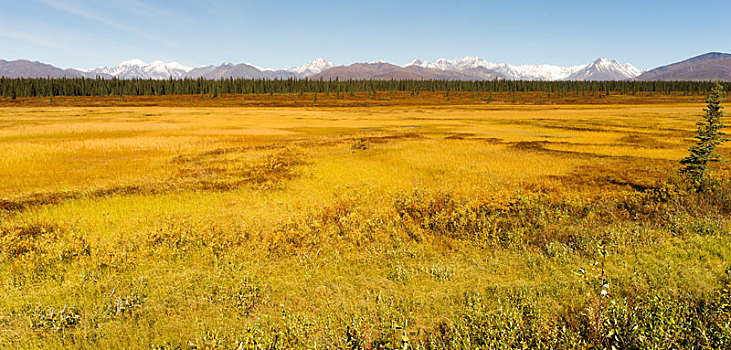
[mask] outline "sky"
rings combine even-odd
[[[376,0],[364,1],[276,0],[260,1],[194,0],[0,0],[0,59],[31,59],[65,68],[91,68],[115,65],[127,59],[174,61],[192,67],[226,62],[248,63],[267,68],[290,68],[322,57],[337,64],[382,60],[402,65],[416,58],[431,61],[441,58],[477,56],[489,61],[516,64],[542,63],[567,66],[583,64],[602,56],[648,69],[712,51],[731,52],[731,1],[622,0],[544,1],[505,0],[501,1],[398,1]]]

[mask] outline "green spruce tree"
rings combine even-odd
[[[726,117],[721,104],[725,98],[725,93],[722,84],[717,81],[711,90],[706,100],[707,106],[704,110],[703,120],[697,123],[698,127],[696,137],[697,141],[696,145],[689,148],[690,154],[679,162],[686,166],[680,171],[685,175],[700,184],[706,179],[708,168],[708,163],[717,162],[722,160],[721,156],[715,153],[716,147],[729,139],[725,137],[726,133],[721,130],[724,126],[722,118]]]

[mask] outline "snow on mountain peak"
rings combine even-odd
[[[274,69],[264,67],[256,65],[250,62],[245,62],[244,64],[255,68],[260,71],[273,71]]]
[[[632,79],[642,74],[643,70],[639,69],[628,63],[622,64],[615,60],[611,60],[601,57],[580,70],[576,71],[566,78],[568,80],[623,80]]]
[[[90,71],[93,73],[108,74],[115,77],[125,79],[158,79],[181,78],[192,69],[175,62],[166,63],[162,61],[155,61],[149,64],[139,59],[130,59],[122,62],[116,66],[112,67],[101,67]]]
[[[136,66],[141,67],[146,65],[147,64],[143,61],[139,59],[130,59],[132,60],[128,60],[124,61],[117,65],[117,67]]]
[[[420,62],[419,66],[427,68],[432,68],[444,70],[460,70],[477,68],[481,67],[495,71],[505,76],[509,79],[536,80],[560,80],[568,76],[574,72],[586,66],[564,67],[541,64],[513,65],[502,63],[495,63],[487,61],[476,56],[467,56],[465,57],[459,57],[452,60],[441,58],[433,62]]]
[[[498,76],[513,80],[617,80],[632,79],[644,72],[628,63],[623,64],[615,60],[601,57],[590,63],[581,65],[567,67],[543,64],[532,64],[514,65],[503,63],[493,63],[476,56],[466,56],[452,59],[440,58],[432,62],[425,61],[417,58],[405,65],[449,71],[461,71],[469,76],[474,73],[466,70],[481,68],[494,71]],[[102,67],[84,72],[111,76],[123,79],[163,79],[188,77],[193,69],[176,62],[165,62],[158,60],[148,64],[139,59],[129,59],[113,67]],[[282,71],[276,71],[248,64],[262,72],[279,76],[294,76],[302,78],[318,74],[336,66],[332,63],[322,58],[316,58],[311,62]],[[233,63],[225,62],[220,67],[234,67]],[[387,62],[380,60],[367,62],[373,64],[382,64]],[[215,65],[206,68],[216,69]]]
[[[333,63],[326,60],[320,57],[321,58],[317,58],[311,62],[297,67],[293,67],[287,70],[302,76],[307,76],[316,74],[336,66]]]
[[[484,60],[476,56],[457,57],[452,60],[441,58],[433,62],[428,62],[416,59],[411,63],[422,67],[446,70],[461,70],[482,67],[499,73],[508,79],[523,80],[580,80],[600,76],[605,77],[609,80],[614,79],[630,79],[639,75],[643,71],[629,64],[623,65],[616,61],[602,57],[588,64],[565,67],[545,64],[532,64],[514,65],[503,63],[495,63]],[[602,73],[591,73],[598,70]],[[592,72],[583,72],[588,69]]]
[[[406,64],[406,67],[411,66],[420,66],[424,63],[423,62],[421,59],[417,58],[413,60],[410,63]]]

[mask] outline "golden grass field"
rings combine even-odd
[[[530,348],[569,347],[547,342],[565,336],[552,326],[565,321],[589,333],[575,332],[575,348],[588,348],[607,328],[599,321],[605,298],[597,295],[596,279],[606,279],[611,303],[626,303],[650,295],[677,301],[690,296],[713,301],[725,285],[731,249],[727,218],[722,210],[697,211],[642,202],[644,193],[662,188],[679,168],[678,160],[687,154],[703,104],[682,101],[647,104],[503,104],[324,107],[98,107],[43,106],[0,107],[0,348],[130,348],[134,349],[297,348],[420,348],[478,348],[481,340],[466,324],[476,324],[477,305],[485,327],[503,335],[485,339],[517,339],[507,347],[520,347],[528,332],[539,335],[544,343],[524,343]],[[662,334],[668,345],[687,330],[672,328],[675,321],[647,333]],[[443,343],[447,333],[460,335],[460,343]],[[718,173],[727,174],[728,164],[719,164]],[[606,268],[598,277],[596,261]]]

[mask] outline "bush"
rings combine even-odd
[[[135,293],[130,295],[122,297],[115,298],[110,300],[109,304],[104,307],[103,310],[107,317],[116,317],[130,314],[135,311],[142,308],[144,300],[144,296]]]
[[[62,231],[60,227],[52,224],[37,223],[7,227],[0,227],[0,256],[7,258],[16,258],[35,253],[44,251],[50,242],[56,240]]]
[[[287,147],[277,152],[269,155],[265,157],[258,163],[244,170],[243,174],[245,178],[244,182],[252,183],[260,185],[265,188],[274,187],[284,180],[290,179],[296,177],[295,168],[297,166],[304,165],[308,163],[305,152],[301,148],[295,147]]]
[[[65,332],[80,325],[82,316],[80,310],[74,307],[65,306],[59,309],[53,308],[41,309],[43,308],[36,308],[30,312],[30,329],[49,330],[59,332]]]
[[[351,149],[356,150],[366,150],[370,148],[370,143],[368,139],[364,138],[356,138],[351,146]]]

